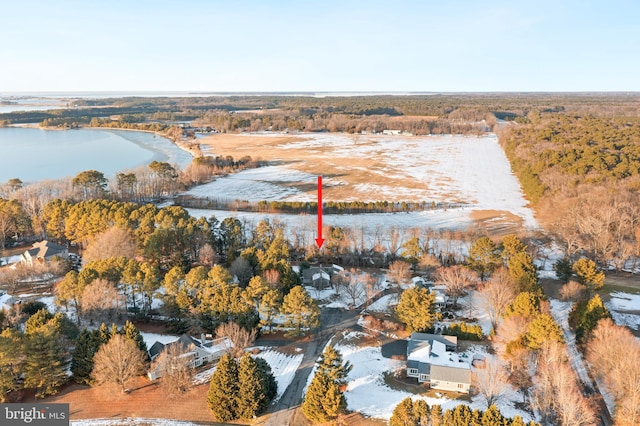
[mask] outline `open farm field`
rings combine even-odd
[[[246,155],[269,162],[269,166],[240,172],[191,189],[187,194],[201,198],[258,201],[263,200],[316,201],[316,176],[323,175],[323,198],[327,201],[396,201],[442,203],[458,207],[459,228],[477,224],[498,230],[518,227],[537,228],[537,223],[495,135],[477,136],[402,136],[331,134],[302,134],[246,133],[242,134],[218,134],[199,139],[204,152],[209,155],[232,156],[236,159]]]

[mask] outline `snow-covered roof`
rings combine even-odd
[[[0,310],[4,309],[7,310],[7,311],[11,309],[12,305],[15,304],[15,300],[12,296],[7,293],[3,293],[5,294],[0,295]]]

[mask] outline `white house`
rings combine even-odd
[[[199,367],[206,363],[216,361],[233,346],[230,340],[225,337],[208,341],[203,337],[199,340],[185,334],[183,334],[179,339],[171,343],[166,344],[156,341],[147,351],[152,362],[163,352],[169,347],[173,345],[181,345],[182,353],[179,358],[185,358],[185,362],[194,368]],[[157,366],[148,372],[148,376],[150,380],[154,380],[162,376],[162,366]]]
[[[417,378],[419,383],[427,383],[432,389],[469,393],[471,378],[471,364],[467,358],[455,352],[457,347],[457,336],[437,335],[422,333],[412,333],[408,343],[407,352],[407,377]]]

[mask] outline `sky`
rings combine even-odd
[[[294,0],[206,0],[154,1],[138,0],[18,1],[0,0],[0,92],[128,91],[291,92],[309,91],[410,92],[569,91],[640,91],[640,1],[580,1],[533,1],[331,0],[316,1]]]

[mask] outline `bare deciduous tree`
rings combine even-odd
[[[83,261],[85,264],[93,261],[105,259],[113,257],[121,257],[134,258],[136,255],[137,247],[134,239],[128,230],[118,226],[113,226],[95,237],[89,244],[83,254]]]
[[[634,425],[640,423],[640,371],[637,367],[637,361],[640,357],[640,343],[627,328],[615,325],[611,319],[602,319],[594,330],[587,351],[587,359],[592,366],[594,372],[603,382],[607,389],[614,397],[616,408],[615,415],[616,425]]]
[[[453,301],[453,306],[457,307],[457,299],[467,294],[468,289],[472,287],[478,280],[477,274],[474,272],[460,265],[456,265],[454,266],[438,268],[435,277],[437,284],[445,286],[447,294]]]
[[[256,336],[256,330],[254,329],[248,331],[234,322],[230,322],[220,325],[216,330],[216,336],[221,337],[227,337],[231,342],[232,346],[229,350],[230,355],[235,358],[239,358],[244,351],[244,349],[251,346],[255,340]]]
[[[559,291],[560,296],[562,300],[575,302],[579,300],[585,296],[587,289],[585,286],[576,281],[569,281],[567,284],[563,285]]]
[[[194,370],[190,362],[190,358],[184,355],[190,350],[181,344],[170,344],[165,349],[152,364],[151,370],[161,371],[161,378],[160,385],[167,396],[173,397],[185,392],[191,387]]]
[[[401,287],[409,282],[411,275],[410,264],[406,262],[402,261],[393,261],[389,266],[388,270],[387,275],[390,280],[395,283],[396,289],[400,294]]]
[[[114,384],[118,385],[123,393],[126,393],[126,386],[129,381],[144,372],[145,359],[145,355],[136,345],[133,341],[119,334],[115,334],[106,344],[102,345],[94,357],[94,368],[92,374],[93,378],[97,384]]]
[[[483,306],[486,310],[494,330],[497,328],[498,320],[504,313],[508,305],[513,302],[515,296],[514,285],[506,269],[502,267],[494,272],[490,280],[485,283],[481,291],[481,295],[483,302]]]
[[[118,293],[116,286],[112,283],[103,279],[96,279],[89,285],[84,288],[81,298],[82,313],[84,318],[93,321],[106,323],[115,322],[124,311],[124,304],[125,306],[124,296]]]
[[[472,376],[473,384],[475,388],[485,401],[487,408],[501,400],[509,389],[508,378],[503,366],[496,358],[486,358],[484,368],[478,368]]]

